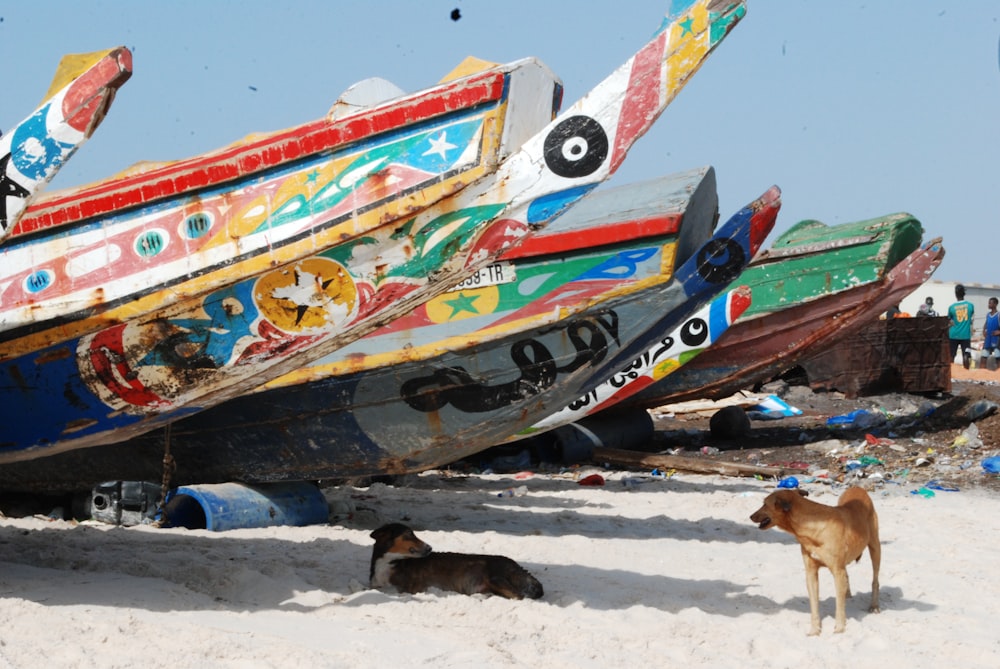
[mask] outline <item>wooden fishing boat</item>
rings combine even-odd
[[[22,417],[0,442],[0,462],[9,462],[128,439],[233,398],[334,351],[401,316],[472,275],[532,231],[543,228],[616,170],[637,138],[647,130],[705,58],[745,14],[743,3],[702,0],[676,3],[662,26],[637,54],[488,173],[451,196],[393,225],[384,225],[308,257],[95,332],[0,363],[0,375],[25,381],[8,387],[0,395],[4,408]]]
[[[864,326],[907,291],[911,292],[931,275],[943,258],[943,248],[936,242],[921,248],[922,225],[909,214],[895,214],[871,220],[829,227],[810,222],[792,228],[778,239],[772,248],[753,261],[738,281],[750,285],[754,303],[714,346],[677,371],[623,402],[630,407],[649,407],[695,399],[719,399],[769,379],[790,368],[811,351]]]
[[[99,52],[65,56],[60,62],[49,90],[40,106],[28,117],[0,138],[0,242],[4,241],[16,227],[26,208],[63,165],[93,133],[106,115],[117,91],[131,76],[131,52],[123,46]],[[5,289],[0,278],[0,294]]]
[[[269,388],[285,387],[333,376],[381,370],[401,362],[424,362],[449,351],[468,349],[470,341],[479,347],[502,337],[556,327],[578,316],[588,307],[664,284],[672,278],[676,266],[689,260],[707,241],[718,218],[718,201],[714,168],[702,167],[641,183],[597,191],[542,230],[505,252],[499,259],[441,295],[435,297],[369,335],[342,348],[323,359],[265,385]]]
[[[507,441],[516,441],[567,425],[612,408],[678,370],[712,347],[733,324],[726,319],[730,313],[744,314],[751,307],[752,289],[743,285],[717,298],[701,312],[700,317],[689,319],[679,329],[674,313],[667,313],[633,347],[639,346],[644,350],[630,359],[632,348],[621,352],[592,371],[590,382],[585,383],[585,392],[566,406],[510,437]],[[773,187],[767,193],[746,208],[746,215],[769,231],[773,225],[780,206],[780,189]],[[734,310],[731,305],[732,300],[742,300],[741,306]],[[705,332],[718,333],[718,336],[704,337]],[[725,325],[715,325],[724,320]]]
[[[596,365],[625,349],[669,309],[690,318],[677,321],[685,334],[669,352],[716,338],[749,301],[744,293],[714,303],[712,320],[704,303],[730,283],[763,241],[775,217],[742,212],[708,238],[717,215],[713,170],[704,167],[664,179],[598,192],[506,255],[480,281],[503,277],[508,283],[453,290],[376,332],[259,389],[170,426],[169,447],[176,463],[175,479],[187,483],[236,479],[255,481],[326,478],[416,471],[445,464],[486,448],[575,398]],[[0,485],[8,489],[61,483],[86,487],[86,475],[127,479],[158,479],[167,433],[158,430],[133,440],[0,467]]]
[[[250,137],[214,152],[166,164],[143,164],[101,182],[42,198],[29,208],[0,253],[0,360],[37,350],[224,287],[351,240],[359,239],[454,193],[489,172],[554,117],[561,91],[559,82],[545,66],[532,58],[459,76],[450,75],[439,85],[411,95],[402,95],[345,116],[333,113],[319,120],[265,136]]]

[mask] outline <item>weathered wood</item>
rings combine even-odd
[[[725,462],[682,456],[654,454],[601,447],[595,447],[592,458],[594,461],[632,468],[648,469],[652,468],[665,469],[675,469],[698,473],[711,473],[729,476],[751,476],[782,477],[791,472],[784,468]]]
[[[692,400],[662,405],[649,410],[660,416],[671,414],[689,414],[693,413],[703,415],[710,416],[722,408],[729,406],[753,407],[760,403],[767,398],[768,394],[740,391],[729,397],[717,400],[704,399],[700,400]]]
[[[836,344],[806,358],[799,363],[807,375],[810,387],[815,391],[838,390],[848,398],[895,392],[919,393],[934,392],[949,392],[951,388],[951,362],[948,345],[948,320],[942,317],[934,318],[921,317],[875,320],[853,336],[839,340]]]

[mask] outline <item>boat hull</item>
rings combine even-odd
[[[534,436],[575,422],[604,411],[608,411],[695,360],[719,341],[733,324],[732,318],[742,316],[752,305],[751,288],[741,285],[714,299],[708,307],[702,310],[700,318],[689,318],[688,309],[718,292],[708,289],[700,295],[691,295],[686,308],[665,308],[661,318],[629,347],[595,369],[584,385],[584,392],[571,403],[507,439],[513,441]],[[780,206],[780,190],[775,186],[739,213],[728,225],[741,218],[747,221],[752,241],[746,246],[731,246],[720,253],[724,255],[744,253],[751,258],[773,226]],[[718,277],[720,284],[728,284],[731,277]],[[677,328],[685,320],[684,327]]]
[[[627,406],[651,408],[672,403],[698,399],[721,399],[757,383],[768,381],[819,351],[858,331],[928,280],[943,260],[944,250],[938,239],[920,248],[887,270],[882,280],[870,282],[820,298],[801,302],[733,325],[715,346],[677,372],[629,399]]]
[[[572,392],[561,388],[581,377],[582,372],[637,336],[637,314],[652,313],[679,260],[689,262],[707,242],[717,217],[714,170],[705,167],[653,182],[598,193],[548,228],[501,258],[509,283],[453,290],[316,363],[170,427],[171,447],[179,466],[175,477],[184,482],[297,479],[409,471],[448,462],[459,455],[491,446],[500,435],[546,410],[545,396]],[[56,472],[90,472],[90,477],[157,478],[165,433],[157,432],[114,447],[101,447],[0,467],[0,479],[20,472],[39,471],[50,486],[60,479]]]

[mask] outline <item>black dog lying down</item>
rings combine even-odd
[[[369,535],[375,540],[370,569],[370,585],[375,588],[393,586],[400,592],[415,593],[434,588],[466,594],[493,594],[512,599],[543,597],[543,588],[539,581],[517,563],[505,556],[450,553],[433,553],[431,546],[419,539],[410,528],[399,523],[391,523],[377,529]]]

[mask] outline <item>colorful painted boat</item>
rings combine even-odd
[[[26,213],[0,254],[0,361],[41,349],[230,285],[237,279],[257,276],[293,261],[301,261],[337,244],[362,238],[454,193],[487,174],[554,118],[562,91],[559,82],[546,67],[532,58],[463,75],[412,95],[402,95],[347,116],[337,114],[263,137],[250,137],[215,152],[167,164],[140,165],[110,179],[38,200]]]
[[[573,399],[596,365],[628,347],[666,308],[688,315],[729,283],[764,239],[774,219],[742,212],[707,239],[717,215],[713,171],[708,167],[653,182],[599,192],[504,256],[493,272],[514,280],[509,283],[455,290],[324,359],[254,391],[170,426],[170,449],[176,463],[175,479],[187,483],[196,481],[308,479],[396,473],[439,466],[484,449]],[[0,467],[0,485],[9,489],[56,484],[85,488],[96,477],[159,479],[166,434],[160,430],[133,440]],[[716,337],[749,302],[744,296],[718,302],[714,321],[697,312],[684,327],[702,341]]]
[[[744,285],[723,294],[679,327],[674,313],[668,313],[649,331],[650,335],[639,340],[639,345],[645,349],[629,360],[630,351],[625,351],[607,361],[592,373],[591,381],[585,384],[585,392],[564,407],[512,436],[508,441],[524,439],[567,425],[615,407],[629,398],[677,371],[714,345],[732,325],[730,314],[745,314],[752,302],[751,288]],[[746,208],[746,214],[762,228],[771,231],[780,207],[780,189],[773,187],[767,193]],[[742,301],[735,309],[731,303],[736,300]]]
[[[0,393],[0,403],[22,419],[3,433],[0,462],[12,462],[105,443],[125,440],[237,396],[338,349],[402,315],[472,275],[533,230],[544,227],[617,169],[635,140],[647,130],[705,58],[745,14],[743,2],[674,2],[672,13],[645,46],[625,64],[529,140],[491,172],[449,198],[396,225],[383,226],[322,253],[207,294],[58,345],[34,351],[0,365],[0,376],[19,380]]]
[[[4,241],[16,227],[28,205],[52,179],[60,168],[92,134],[105,117],[117,90],[131,77],[131,53],[124,46],[99,52],[65,56],[60,62],[56,74],[43,102],[35,112],[0,138],[0,242]],[[0,294],[5,289],[0,278]]]
[[[688,262],[709,240],[718,217],[715,172],[711,167],[702,167],[651,181],[595,192],[541,231],[531,236],[468,279],[367,336],[260,388],[269,390],[360,373],[396,378],[400,372],[391,370],[400,363],[425,365],[446,353],[484,347],[512,336],[520,338],[547,329],[566,330],[566,323],[582,317],[586,311],[637,294],[660,289],[672,279],[676,265]],[[606,344],[595,333],[570,332],[571,349],[555,358],[605,355]],[[513,366],[503,375],[518,375]],[[465,368],[479,368],[483,363],[473,363]],[[604,328],[610,335],[618,326]]]
[[[812,221],[797,225],[778,238],[773,247],[752,262],[739,281],[750,286],[754,303],[714,346],[677,371],[625,401],[624,406],[649,407],[695,399],[719,399],[769,379],[790,368],[813,347],[846,335],[886,309],[892,299],[899,300],[899,290],[912,290],[935,270],[944,254],[939,244],[921,248],[922,225],[909,214],[895,214],[879,218],[829,227]]]

